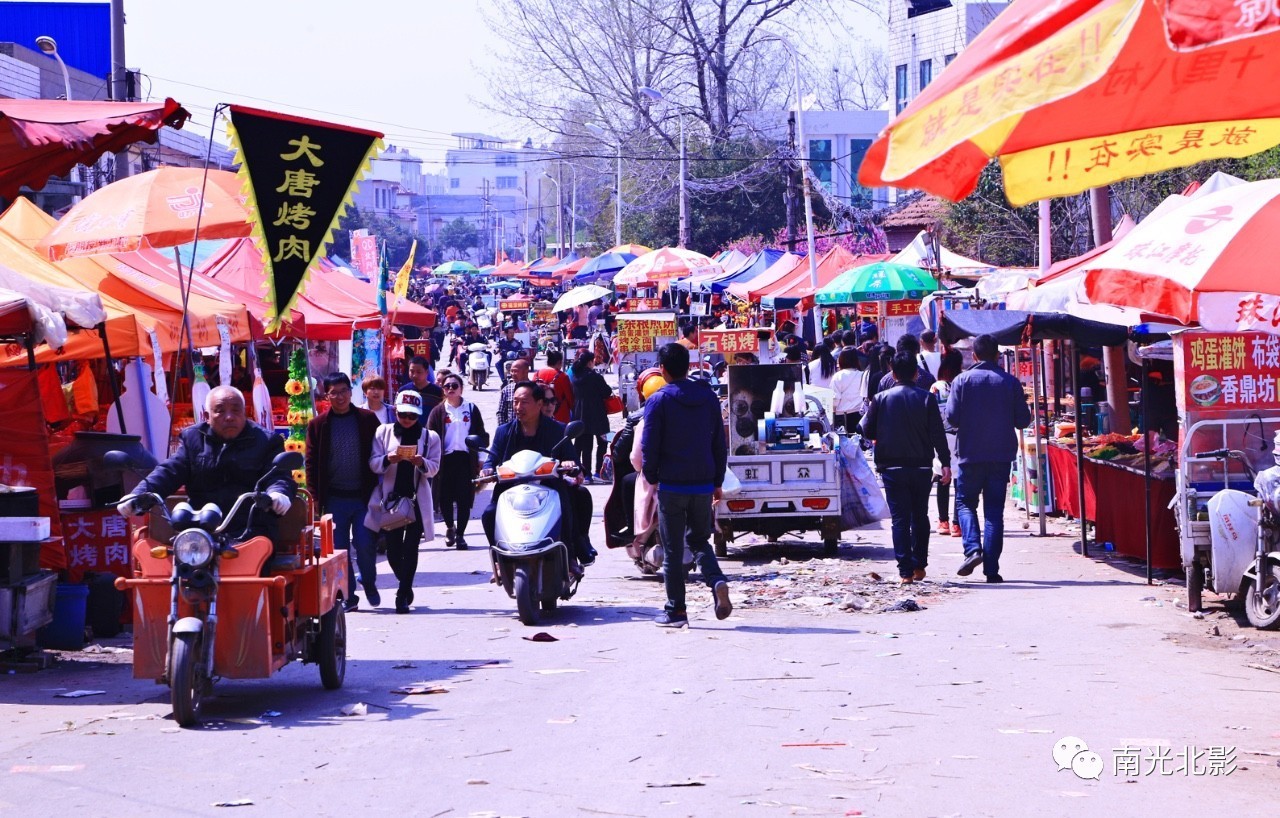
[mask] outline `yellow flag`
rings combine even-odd
[[[407,260],[399,271],[395,282],[393,291],[397,299],[403,299],[407,293],[414,257],[416,250],[416,240],[414,240]]]

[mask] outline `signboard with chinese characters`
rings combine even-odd
[[[268,332],[275,331],[302,289],[312,264],[322,255],[350,201],[350,192],[382,145],[380,133],[232,105],[229,109],[228,134],[232,139],[248,195],[255,243],[262,253],[267,270],[269,317]]]
[[[659,342],[672,341],[676,336],[676,318],[674,313],[657,313],[633,314],[622,313],[617,316],[618,351],[623,354],[630,353],[652,351]]]
[[[351,230],[351,261],[356,270],[367,280],[375,280],[379,272],[379,263],[377,238],[369,233],[368,229]]]
[[[915,316],[919,314],[921,302],[918,300],[900,300],[885,302],[885,316],[889,318]]]
[[[747,329],[713,330],[700,330],[698,336],[703,354],[712,354],[719,353],[728,357],[740,352],[755,353],[759,350],[758,330],[754,328]]]
[[[625,299],[624,308],[631,311],[645,311],[660,310],[662,307],[662,298],[648,298],[636,297],[638,298]]]
[[[1280,411],[1280,393],[1277,383],[1280,378],[1280,337],[1256,332],[1231,333],[1186,332],[1175,336],[1175,369],[1179,386],[1177,396],[1179,411],[1200,413],[1233,410],[1262,411]]]
[[[108,573],[126,577],[131,574],[129,562],[129,523],[113,508],[108,509],[64,512],[61,516],[67,561],[68,580],[73,583],[81,582],[85,573]]]
[[[515,312],[522,313],[527,311],[532,303],[530,299],[509,299],[498,301],[498,309],[504,312]]]

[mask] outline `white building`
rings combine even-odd
[[[888,20],[889,45],[888,60],[894,71],[892,94],[893,112],[898,113],[997,16],[1009,5],[1001,2],[975,2],[963,0],[890,0]]]
[[[534,148],[531,141],[526,141],[522,147],[499,137],[476,133],[454,133],[459,145],[446,151],[445,168],[447,178],[446,195],[521,195],[529,179],[536,180],[543,170],[542,163],[552,156],[547,151]]]

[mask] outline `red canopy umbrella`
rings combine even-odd
[[[1008,6],[886,129],[869,150],[858,175],[863,185],[921,189],[958,201],[972,192],[990,157],[1001,159],[1008,199],[1016,205],[1104,186],[1112,182],[1217,158],[1249,156],[1280,143],[1280,95],[1266,91],[1280,75],[1280,27],[1273,4],[1219,0],[1021,0]]]
[[[166,125],[180,129],[190,114],[172,99],[156,103],[0,99],[0,198],[13,199],[23,185],[40,190],[51,176],[66,175],[76,164],[93,164],[103,153],[118,152],[134,142],[156,142],[158,129]]]

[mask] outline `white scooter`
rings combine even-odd
[[[524,625],[537,625],[540,612],[554,612],[559,600],[568,600],[574,595],[584,574],[583,567],[574,555],[573,546],[563,540],[561,520],[567,509],[562,509],[560,495],[543,482],[576,476],[577,469],[561,469],[557,458],[545,456],[535,451],[522,450],[497,467],[494,474],[475,479],[474,484],[492,483],[509,486],[498,496],[495,520],[495,542],[489,547],[495,579],[516,602],[519,619]],[[563,449],[564,461],[572,458],[572,441],[583,433],[582,421],[571,421],[566,428],[566,436],[556,447],[556,455]],[[472,450],[483,451],[483,438],[468,435],[466,442]]]
[[[1280,474],[1280,463],[1259,473],[1255,472],[1246,455],[1238,450],[1222,449],[1198,453],[1194,457],[1209,459],[1233,459],[1241,463],[1253,481],[1257,496],[1233,489],[1222,489],[1208,501],[1211,530],[1211,547],[1207,552],[1197,549],[1187,570],[1188,608],[1193,611],[1200,610],[1203,588],[1222,594],[1235,594],[1243,603],[1248,621],[1257,628],[1270,630],[1280,627]]]
[[[468,357],[467,364],[472,389],[477,391],[482,390],[487,379],[490,366],[490,359],[489,344],[481,342],[475,342],[467,346]]]

